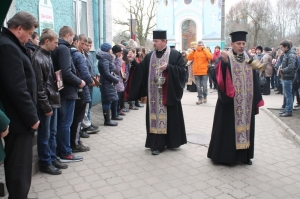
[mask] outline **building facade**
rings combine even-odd
[[[205,45],[210,47],[212,50],[216,46],[221,46],[221,16],[222,0],[158,0],[157,17],[156,16],[157,24],[157,29],[167,30],[168,45],[174,45],[177,50],[187,50],[190,46],[191,41],[203,41]]]
[[[94,57],[95,70],[98,71],[96,58],[95,57],[95,50],[98,49],[103,42],[112,42],[112,23],[111,14],[111,0],[38,0],[13,0],[6,18],[6,21],[12,17],[17,11],[26,11],[31,13],[39,19],[40,27],[36,31],[40,33],[41,29],[45,27],[49,27],[54,29],[58,33],[61,27],[66,25],[71,27],[75,30],[76,34],[85,34],[93,40],[93,47],[91,51]],[[99,88],[94,88],[93,101],[94,104],[101,102],[101,96]]]

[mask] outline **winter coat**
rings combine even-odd
[[[257,54],[254,56],[254,60],[261,60],[264,55],[265,54],[260,53],[262,54]]]
[[[64,40],[60,38],[59,37],[58,46],[51,54],[52,59],[54,68],[54,72],[55,71],[61,70],[64,87],[63,89],[59,91],[62,99],[77,99],[78,97],[77,90],[79,86],[81,83],[81,79],[77,76],[75,67],[72,61],[72,59],[69,47],[70,47],[70,44]]]
[[[80,78],[85,81],[86,85],[82,89],[84,93],[84,98],[83,102],[86,103],[87,103],[91,102],[91,98],[89,86],[87,85],[91,85],[93,82],[93,81],[90,75],[87,64],[85,56],[80,52],[79,52],[77,48],[73,47],[70,48],[72,59],[72,60]]]
[[[282,79],[285,80],[293,80],[295,77],[296,69],[295,71],[296,57],[296,49],[297,48],[293,47],[291,49],[287,51],[283,54],[282,67],[281,71],[282,73]]]
[[[272,56],[271,52],[267,52],[267,54],[266,52],[262,58],[262,62],[266,64],[265,75],[265,77],[271,77],[273,74],[272,60]]]
[[[86,53],[84,54],[86,58],[87,65],[91,76],[95,77],[96,75],[95,76],[96,72],[95,74],[94,61],[92,55],[89,51],[89,53],[84,52]]]
[[[115,67],[112,61],[112,57],[108,52],[104,52],[99,49],[98,49],[96,53],[96,57],[98,60],[98,68],[100,75],[100,82],[101,84],[100,89],[102,98],[102,102],[109,103],[118,100],[117,90],[116,92],[115,84],[119,83],[119,79],[114,74],[114,67]]]
[[[25,47],[20,42],[14,34],[6,28],[2,26],[2,31],[0,37],[0,101],[2,102],[6,116],[10,119],[10,127],[9,134],[26,134],[31,135],[35,131],[30,127],[38,122],[37,105],[37,87],[35,75],[30,61],[31,57],[27,52]]]
[[[41,110],[45,113],[50,113],[52,110],[52,108],[60,108],[60,97],[59,92],[55,83],[56,78],[53,67],[52,62],[51,56],[49,51],[47,51],[40,47],[39,46],[33,54],[32,59],[32,65],[35,72],[37,82],[38,92],[38,105]]]
[[[38,46],[36,46],[31,42],[33,41],[28,40],[28,41],[25,45],[26,48],[30,53],[31,56],[35,51],[37,47]]]
[[[117,92],[123,92],[124,90],[124,86],[123,79],[121,73],[122,63],[122,59],[118,58],[117,59],[114,55],[113,60],[114,58],[113,64],[114,62],[114,73],[118,76],[119,82],[119,83],[115,85]]]
[[[297,56],[298,62],[298,66],[297,73],[298,83],[300,86],[300,55],[298,58]]]
[[[194,61],[193,66],[193,75],[208,75],[208,68],[209,62],[212,58],[212,54],[210,53],[208,49],[204,48],[203,50],[201,47],[198,47],[196,51],[193,51],[189,54],[188,55],[187,59],[191,61],[192,60]]]

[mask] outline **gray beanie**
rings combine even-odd
[[[112,48],[111,44],[110,44],[106,42],[104,43],[100,46],[101,51],[107,52]]]

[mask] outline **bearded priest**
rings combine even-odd
[[[146,125],[147,135],[145,147],[151,149],[153,155],[159,155],[165,148],[169,148],[173,149],[187,143],[184,120],[181,102],[186,79],[186,72],[185,63],[180,53],[177,51],[167,46],[167,32],[163,30],[155,30],[153,33],[153,41],[155,50],[147,54],[143,61],[139,65],[135,60],[134,54],[130,51],[128,57],[132,65],[127,85],[125,91],[125,98],[129,101],[133,101],[143,97],[147,96],[146,121]]]
[[[245,51],[247,31],[238,31],[230,34],[232,50],[227,52],[223,51],[221,53],[221,59],[214,69],[210,71],[213,81],[217,83],[218,93],[218,98],[216,106],[210,144],[207,157],[211,159],[215,163],[227,164],[231,165],[240,162],[245,164],[252,165],[251,159],[254,157],[254,145],[255,123],[255,115],[258,114],[258,108],[264,105],[260,91],[260,88],[255,70],[257,66],[252,66],[249,61],[250,56]]]

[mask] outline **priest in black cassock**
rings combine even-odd
[[[151,149],[153,155],[157,155],[166,148],[177,148],[187,143],[184,120],[181,103],[181,99],[183,94],[183,90],[185,86],[185,78],[186,70],[184,61],[181,55],[178,51],[171,49],[167,45],[167,31],[157,30],[153,32],[153,41],[155,50],[147,54],[143,61],[139,64],[135,61],[133,53],[128,53],[128,58],[131,62],[132,66],[130,72],[128,83],[125,90],[125,99],[132,101],[147,96],[146,122],[147,134],[146,142],[145,146]],[[158,82],[164,82],[161,86]]]
[[[264,103],[261,95],[260,88],[255,70],[258,66],[251,65],[249,61],[250,57],[245,50],[247,32],[241,31],[230,33],[232,44],[231,42],[232,50],[228,51],[229,52],[222,51],[221,56],[222,58],[214,69],[210,70],[213,81],[217,83],[218,93],[218,98],[216,106],[210,144],[207,157],[211,159],[215,163],[227,164],[231,165],[240,162],[251,165],[254,154],[255,115],[258,114],[258,107],[262,106]]]

